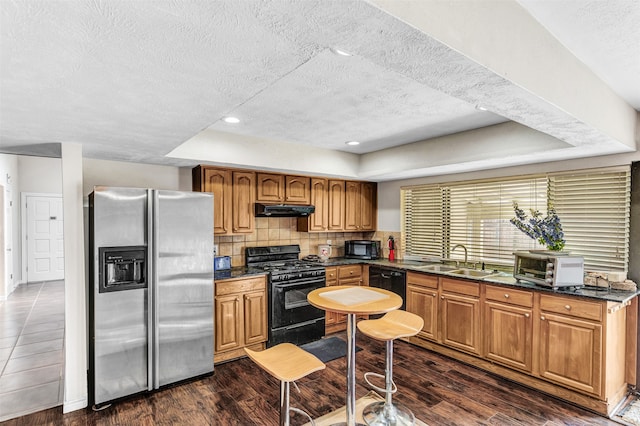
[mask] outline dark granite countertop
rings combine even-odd
[[[580,288],[566,287],[555,289],[524,281],[517,282],[515,278],[510,274],[502,272],[483,278],[468,278],[450,274],[446,272],[432,272],[422,269],[428,264],[415,261],[395,261],[391,262],[385,259],[367,260],[340,258],[331,258],[324,262],[317,262],[317,264],[326,267],[357,264],[375,265],[403,270],[467,280],[479,283],[488,283],[508,287],[519,288],[560,295],[573,296],[622,303],[626,302],[640,295],[640,291],[626,291],[595,287],[584,287]],[[235,267],[230,270],[215,272],[215,280],[234,278],[255,275],[264,275],[265,271],[261,269],[242,267]]]
[[[253,268],[243,266],[241,267],[234,267],[228,270],[218,270],[214,272],[214,279],[215,281],[219,280],[239,278],[251,276],[256,275],[266,275],[267,273],[263,269]]]

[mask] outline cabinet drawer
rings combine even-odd
[[[505,287],[499,287],[486,285],[486,299],[504,303],[527,307],[533,307],[533,293],[528,291],[517,290]]]
[[[350,265],[346,266],[340,266],[338,272],[339,276],[339,280],[352,278],[361,277],[362,273],[362,269],[361,265]]]
[[[325,270],[327,284],[330,281],[334,280],[334,281],[338,279],[337,271],[337,267],[326,267]]]
[[[542,311],[550,312],[598,321],[602,321],[603,303],[594,302],[578,299],[554,296],[546,295],[540,295],[540,307]]]
[[[478,297],[480,293],[480,284],[475,282],[457,280],[446,278],[442,278],[442,290],[445,292],[455,293]]]
[[[215,295],[218,296],[257,290],[264,290],[266,287],[266,281],[265,276],[258,276],[256,277],[235,279],[215,281],[214,286]]]
[[[411,272],[407,272],[407,284],[411,284],[423,287],[433,288],[437,288],[438,284],[438,277],[436,276]]]

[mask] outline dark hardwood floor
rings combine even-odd
[[[394,377],[399,389],[394,399],[411,408],[419,419],[431,425],[619,425],[614,421],[429,351],[415,347],[405,342],[396,341],[394,356]],[[249,360],[245,358],[216,366],[213,376],[145,395],[134,397],[98,412],[86,409],[63,415],[60,407],[7,421],[8,425],[278,425],[279,383]],[[327,368],[298,381],[300,395],[292,385],[292,406],[303,408],[315,418],[345,405],[345,357],[327,363]],[[357,352],[357,397],[364,396],[369,390],[361,377],[366,370],[384,372],[384,344],[359,335],[356,344],[364,350]],[[296,414],[292,419],[296,425],[305,423],[306,419]]]

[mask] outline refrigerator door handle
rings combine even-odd
[[[148,269],[147,273],[149,285],[147,289],[148,301],[147,305],[148,327],[148,360],[147,364],[148,376],[148,390],[150,391],[157,387],[156,385],[157,375],[155,370],[157,353],[156,323],[155,319],[156,313],[156,298],[157,298],[155,281],[156,279],[156,254],[155,245],[156,237],[155,220],[156,202],[155,198],[156,192],[147,188],[147,261]]]

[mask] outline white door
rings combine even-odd
[[[51,195],[53,196],[27,196],[27,249],[28,255],[27,282],[58,280],[64,278],[64,258],[62,196]]]

